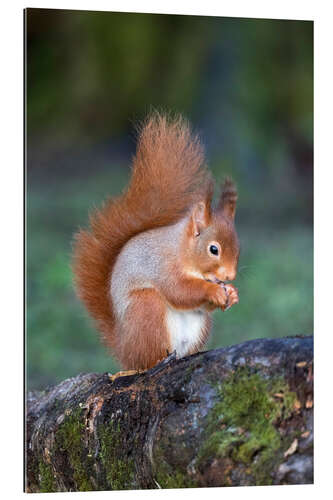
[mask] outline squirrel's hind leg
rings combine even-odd
[[[166,327],[166,305],[159,293],[154,289],[148,288],[131,292],[130,299],[130,303],[126,310],[125,316],[118,334],[116,349],[118,359],[124,368],[130,370],[145,370],[154,366],[160,361],[167,357],[171,350],[169,334]]]
[[[142,370],[128,370],[126,371],[120,371],[114,374],[109,373],[109,377],[112,382],[116,379],[120,377],[136,375],[142,373]]]

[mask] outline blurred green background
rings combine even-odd
[[[208,162],[218,182],[226,174],[231,174],[239,186],[237,225],[241,242],[240,268],[236,283],[239,289],[240,303],[226,313],[215,312],[215,327],[207,348],[214,348],[256,338],[313,333],[313,23],[306,21],[288,21],[31,9],[26,10],[27,83],[26,119],[27,129],[27,209],[26,214],[27,324],[26,347],[28,389],[40,388],[81,372],[115,371],[119,368],[100,343],[91,321],[74,294],[70,264],[72,239],[77,227],[87,225],[89,210],[123,189],[128,179],[130,162],[135,149],[134,124],[154,107],[185,113],[201,136],[206,147]]]

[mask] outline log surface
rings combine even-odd
[[[112,381],[109,374],[81,374],[44,391],[29,393],[26,406],[26,492],[109,490],[214,486],[288,484],[313,483],[313,337],[291,337],[276,339],[260,339],[225,348],[204,352],[177,360],[174,354],[146,373],[120,377]]]

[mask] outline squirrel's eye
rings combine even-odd
[[[214,255],[218,255],[219,251],[218,253],[218,249],[215,245],[211,245],[209,248],[210,252]]]

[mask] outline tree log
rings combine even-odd
[[[45,391],[28,394],[26,409],[26,492],[76,491],[162,488],[313,483],[313,337],[291,337],[276,339],[260,339],[225,348],[200,353],[177,360],[174,353],[152,369],[144,373],[111,379],[109,374],[81,374]]]

